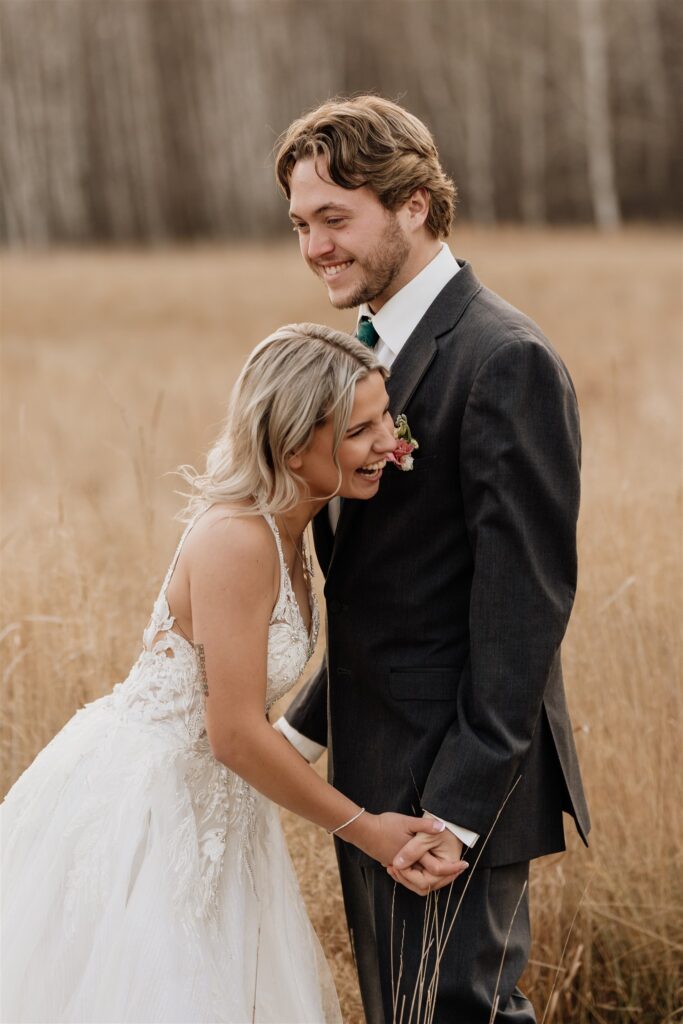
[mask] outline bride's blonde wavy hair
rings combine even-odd
[[[333,456],[341,478],[337,452],[348,426],[353,404],[356,384],[377,369],[385,378],[389,375],[370,350],[352,337],[323,325],[303,323],[283,326],[260,343],[251,353],[233,388],[224,427],[207,456],[205,472],[199,473],[190,466],[181,466],[178,471],[193,490],[179,518],[186,521],[213,503],[249,503],[235,510],[244,515],[284,512],[293,507],[305,496],[305,483],[288,464],[292,455],[307,448],[317,427],[331,416],[333,424]]]

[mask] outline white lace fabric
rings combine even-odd
[[[143,634],[143,649],[127,678],[106,696],[79,710],[15,784],[2,806],[3,858],[3,1019],[15,1021],[230,1022],[341,1021],[338,1005],[324,959],[307,918],[283,838],[277,808],[212,755],[206,734],[199,664],[194,646],[176,631],[166,595],[181,549],[194,521],[184,531]],[[320,615],[311,592],[311,628],[307,631],[292,586],[275,520],[267,514],[280,559],[280,586],[268,633],[266,713],[298,680],[316,644]]]
[[[167,591],[185,539],[195,523],[196,518],[186,527],[173,557],[143,636],[143,651],[127,680],[115,688],[130,705],[140,705],[140,713],[154,715],[156,720],[181,718],[190,738],[197,739],[203,734],[203,698],[199,677],[199,663],[193,645],[173,629],[175,622],[167,601]],[[313,590],[309,590],[311,620],[310,631],[306,630],[287,567],[277,526],[273,517],[267,513],[265,517],[274,535],[280,566],[280,584],[278,596],[270,620],[268,642],[266,712],[291,689],[301,675],[316,646],[319,629],[319,611]]]

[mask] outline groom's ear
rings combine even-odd
[[[409,221],[409,226],[414,230],[420,228],[425,222],[428,216],[430,208],[430,193],[426,188],[420,187],[414,191],[407,201],[404,208]]]

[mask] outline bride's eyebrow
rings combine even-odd
[[[371,424],[373,420],[367,420],[349,427],[348,426],[346,433],[348,434],[363,427]],[[388,402],[382,414],[382,417],[389,412],[389,404]]]

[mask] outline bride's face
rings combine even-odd
[[[387,455],[397,447],[392,419],[388,409],[389,401],[382,375],[377,370],[356,384],[354,400],[348,428],[336,454],[342,473],[341,485],[333,454],[333,425],[330,418],[316,429],[312,442],[307,449],[292,458],[291,466],[307,483],[312,498],[326,498],[334,493],[346,498],[365,499],[372,497],[378,490]]]

